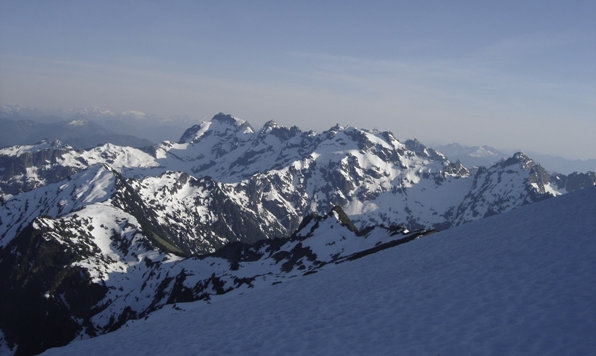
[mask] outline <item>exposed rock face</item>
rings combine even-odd
[[[572,192],[583,189],[593,186],[596,181],[596,172],[589,172],[583,173],[575,172],[568,175],[558,174],[554,175],[551,179],[558,189],[562,191],[568,192]]]

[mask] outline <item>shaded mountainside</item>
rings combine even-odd
[[[78,149],[87,149],[107,143],[137,147],[145,147],[152,146],[154,142],[130,135],[119,134],[110,130],[99,124],[85,120],[69,120],[54,122],[39,122],[31,120],[14,120],[7,118],[3,118],[0,114],[0,147],[6,147],[15,145],[32,144],[42,141],[52,141],[59,140]]]

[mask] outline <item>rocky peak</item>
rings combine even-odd
[[[537,184],[539,190],[544,190],[544,186],[548,184],[551,178],[547,171],[544,168],[522,152],[518,152],[508,159],[507,159],[496,165],[504,168],[519,167],[523,170],[528,172],[528,182],[530,183]]]
[[[222,113],[221,112],[217,114],[211,119],[212,122],[216,122],[227,125],[236,126],[240,125],[245,122],[236,118],[231,115]]]
[[[346,227],[351,231],[358,234],[358,230],[345,212],[341,207],[336,205],[331,210],[327,215],[326,217],[332,217],[337,220],[340,224]]]
[[[346,129],[338,124],[336,124],[328,130],[324,132],[322,133],[328,135],[326,136],[330,138],[336,135],[338,133]]]
[[[571,192],[582,189],[588,188],[596,185],[596,173],[591,171],[583,173],[574,172],[566,176],[562,174],[557,174],[551,177],[551,183],[555,184],[557,188],[563,190],[567,192]]]
[[[280,126],[276,121],[270,120],[264,124],[263,128],[259,132],[259,138],[265,138],[271,135],[275,137],[281,141],[287,141],[296,136],[300,135],[302,132],[297,126],[293,126],[289,128],[288,127]]]
[[[516,152],[513,156],[503,162],[503,166],[508,166],[520,164],[523,169],[527,170],[533,168],[536,164],[532,159],[523,153],[521,152]]]
[[[345,212],[340,206],[335,205],[330,209],[328,213],[322,216],[314,213],[305,216],[297,229],[292,236],[292,238],[301,239],[312,237],[314,233],[324,225],[331,226],[339,225],[344,227],[356,235],[360,235],[360,232]]]
[[[247,121],[241,120],[228,114],[218,113],[211,120],[211,125],[210,129],[218,132],[230,130],[240,133],[251,134],[255,131]],[[218,123],[218,126],[213,125]]]
[[[196,142],[202,138],[214,134],[221,136],[228,136],[229,134],[238,135],[250,135],[254,133],[254,130],[248,122],[239,119],[227,114],[218,113],[209,121],[205,121],[195,125],[187,129],[180,138],[179,143],[192,143]]]
[[[261,133],[268,133],[275,129],[280,128],[279,124],[276,122],[272,120],[270,120],[266,122],[261,130]]]
[[[59,140],[50,141],[42,140],[37,143],[32,145],[17,145],[4,148],[0,149],[0,156],[7,156],[18,157],[25,154],[33,154],[44,151],[69,151],[74,149],[70,146],[63,143]]]
[[[446,157],[442,154],[431,148],[427,148],[426,146],[416,139],[410,139],[405,141],[405,145],[408,150],[412,151],[418,155],[425,158],[437,161],[446,161]]]

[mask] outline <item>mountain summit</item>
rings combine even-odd
[[[210,121],[205,121],[193,126],[185,131],[178,143],[195,143],[204,138],[210,135],[219,136],[217,137],[228,139],[230,134],[241,136],[254,133],[253,128],[245,121],[236,118],[230,115],[219,113],[213,117]]]

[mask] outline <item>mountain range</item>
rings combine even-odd
[[[96,108],[88,108],[66,111],[48,111],[17,105],[0,105],[0,147],[6,147],[16,145],[34,144],[41,141],[51,142],[58,140],[77,149],[86,149],[107,143],[137,147],[153,146],[155,142],[178,137],[180,133],[187,125],[183,124],[188,120],[178,118],[174,120],[155,116],[138,111],[114,112],[106,109]]]
[[[468,167],[481,166],[490,166],[508,157],[512,154],[489,146],[468,146],[455,143],[432,146],[442,153],[452,161],[459,161]],[[576,159],[569,159],[558,156],[535,152],[527,152],[531,157],[548,171],[552,173],[557,173],[570,174],[574,172],[592,171],[596,171],[596,159],[586,159],[582,160]]]
[[[165,140],[175,141],[183,130],[196,121],[189,117],[179,116],[165,117],[134,110],[119,112],[97,107],[91,107],[59,111],[45,110],[19,105],[0,105],[0,148],[17,145],[31,145],[43,141],[50,142],[58,140],[79,150],[92,148],[106,143],[143,148],[149,147]],[[469,146],[458,143],[442,144],[437,143],[429,146],[442,153],[452,162],[459,161],[468,168],[479,166],[487,167],[511,156],[516,151],[500,149],[488,146]],[[574,172],[596,171],[596,159],[570,159],[538,152],[528,151],[526,154],[552,174],[557,173],[570,174]]]
[[[23,354],[34,353],[81,338],[94,336],[118,329],[129,320],[144,317],[167,304],[209,299],[213,296],[260,285],[275,284],[300,275],[311,274],[328,265],[351,261],[438,231],[505,212],[555,196],[596,185],[594,172],[552,175],[522,152],[489,166],[470,169],[415,140],[399,141],[391,133],[336,126],[320,133],[284,127],[270,121],[257,131],[245,121],[220,113],[211,119],[188,128],[177,142],[166,141],[146,149],[107,144],[84,150],[59,142],[12,146],[0,150],[0,296],[3,301],[0,322],[0,342],[4,349]]]

